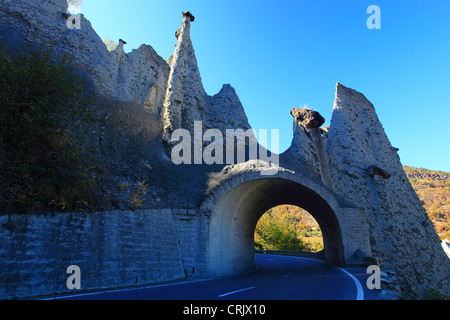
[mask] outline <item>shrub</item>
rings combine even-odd
[[[132,209],[136,209],[142,207],[144,204],[144,196],[147,194],[148,190],[148,183],[147,185],[145,178],[143,181],[138,183],[134,186],[131,194],[130,197],[129,203]]]
[[[3,212],[27,212],[48,209],[62,211],[88,209],[93,202],[92,192],[96,184],[96,179],[93,173],[93,150],[86,141],[87,131],[94,118],[91,108],[94,94],[88,89],[87,80],[75,74],[67,58],[56,61],[48,50],[34,50],[26,48],[17,54],[12,54],[5,45],[0,45],[0,99],[1,103],[0,124],[0,207]]]

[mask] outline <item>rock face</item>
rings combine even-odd
[[[268,165],[253,161],[238,164],[196,165],[175,166],[169,155],[175,143],[170,138],[175,129],[185,129],[192,133],[195,121],[202,121],[202,130],[215,129],[223,133],[228,129],[250,129],[247,117],[235,89],[225,84],[217,95],[209,96],[203,86],[190,34],[194,16],[189,12],[183,12],[182,24],[175,34],[178,42],[173,55],[167,62],[156,53],[151,46],[144,45],[128,54],[124,51],[125,40],[120,41],[117,48],[110,53],[85,17],[80,16],[81,29],[67,27],[66,0],[35,1],[31,0],[3,0],[0,4],[0,39],[16,51],[24,44],[50,48],[58,56],[70,54],[75,68],[88,76],[99,97],[94,107],[103,121],[92,134],[110,179],[103,187],[104,199],[111,199],[110,207],[103,211],[126,210],[126,203],[119,198],[117,188],[145,179],[151,182],[143,209],[156,214],[167,208],[165,219],[175,226],[171,231],[179,241],[169,243],[180,250],[173,262],[172,278],[183,272],[189,276],[208,276],[219,270],[240,270],[251,265],[253,257],[252,232],[260,215],[272,206],[288,202],[309,207],[326,235],[327,242],[325,256],[339,264],[349,263],[352,257],[356,262],[381,260],[382,268],[396,281],[401,295],[413,298],[423,297],[425,287],[435,288],[444,295],[450,295],[450,263],[430,222],[404,172],[395,148],[391,146],[372,104],[360,93],[337,83],[335,103],[330,127],[320,128],[325,120],[317,112],[305,109],[293,109],[294,129],[291,147],[281,155],[278,175],[262,179],[259,174]],[[35,234],[8,236],[15,230],[3,226],[0,231],[9,247],[0,249],[0,259],[8,265],[8,274],[0,273],[0,280],[9,279],[8,292],[1,293],[4,297],[25,285],[10,279],[23,279],[20,275],[27,273],[15,259],[20,253],[20,239],[35,239],[40,230],[32,230]],[[67,234],[78,235],[87,218],[78,214],[80,225],[68,228]],[[164,250],[153,251],[147,248],[146,254],[155,254],[157,265],[166,261]],[[127,220],[140,231],[144,229],[134,214],[127,211]],[[8,219],[7,226],[26,224],[20,216]],[[149,228],[158,235],[157,220],[152,216]],[[56,244],[52,252],[44,252],[49,256],[63,252]],[[93,219],[109,219],[106,214],[95,214]],[[114,234],[114,228],[122,230],[118,221],[108,233]],[[136,280],[140,273],[145,274],[146,270],[136,270]],[[36,272],[46,269],[38,264]],[[223,239],[232,239],[224,247]],[[125,273],[128,263],[122,263]],[[208,274],[215,263],[217,268]],[[130,245],[124,240],[124,248]]]
[[[0,15],[2,40],[17,45],[28,43],[43,47],[51,47],[54,52],[60,56],[69,54],[75,67],[89,74],[98,92],[106,96],[122,101],[135,100],[155,114],[160,112],[170,70],[168,65],[154,50],[151,46],[143,45],[129,54],[125,54],[123,50],[123,42],[121,42],[115,51],[109,52],[101,39],[93,29],[89,21],[80,14],[80,29],[69,29],[65,17],[61,14],[67,12],[67,4],[65,0],[55,0],[42,2],[6,0],[0,3]]]
[[[440,241],[417,195],[408,180],[396,151],[389,141],[371,103],[361,94],[338,83],[332,118],[326,148],[330,161],[331,175],[333,182],[333,190],[339,195],[365,209],[367,219],[370,225],[370,238],[373,255],[381,258],[384,269],[395,269],[402,294],[411,298],[428,287],[437,287],[444,292],[448,292],[450,285],[449,262],[444,252],[440,247]]]
[[[325,139],[321,134],[325,132],[320,127],[326,120],[316,111],[304,108],[300,108],[298,109],[292,109],[291,114],[294,118],[294,137],[291,148],[286,153],[286,158],[293,158],[300,162],[302,167],[304,167],[312,175],[322,179],[323,183],[330,188],[332,187],[332,183],[329,171],[329,159],[324,147]]]
[[[291,110],[291,114],[297,122],[298,122],[305,127],[313,129],[314,128],[320,128],[326,120],[316,111],[311,110],[304,108],[300,108],[298,109],[293,109]]]
[[[163,106],[163,120],[164,136],[167,141],[168,137],[174,130],[182,128],[193,131],[194,121],[202,119],[202,115],[207,103],[207,95],[203,87],[193,45],[190,39],[190,24],[192,20],[191,14],[183,13],[183,18],[182,27],[177,31],[176,35],[178,42],[176,46],[174,55],[169,60],[171,67],[168,85]]]

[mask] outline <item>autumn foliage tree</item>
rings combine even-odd
[[[299,237],[294,227],[290,225],[285,225],[276,221],[270,214],[265,214],[260,220],[255,231],[257,236],[256,235],[255,245],[261,249],[278,250],[297,250],[302,251],[306,249],[306,246]]]
[[[116,49],[117,47],[117,43],[113,40],[106,38],[105,38],[102,40],[105,45],[109,51],[112,51]]]
[[[68,7],[73,7],[78,8],[82,5],[83,1],[81,0],[67,0]]]
[[[268,210],[260,219],[256,227],[255,234],[255,248],[259,249],[280,250],[286,250],[309,251],[316,252],[323,249],[323,241],[321,231],[314,219],[305,211],[299,207],[287,205],[281,205]]]

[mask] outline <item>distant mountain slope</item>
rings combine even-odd
[[[430,219],[433,223],[438,234],[441,239],[450,239],[450,172],[436,171],[420,168],[405,166],[403,167],[413,187],[417,193],[423,205],[427,212]]]

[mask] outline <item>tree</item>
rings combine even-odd
[[[3,212],[27,212],[45,209],[64,210],[87,209],[94,201],[92,194],[96,181],[93,151],[87,140],[89,125],[94,121],[94,115],[91,109],[93,94],[89,89],[85,78],[76,75],[67,58],[57,61],[49,51],[26,48],[19,54],[12,54],[4,44],[0,49],[0,99],[1,103],[0,124],[0,207]]]
[[[67,0],[67,2],[68,6],[72,6],[76,8],[78,8],[82,5],[83,1],[81,0]]]
[[[116,49],[117,47],[117,45],[114,40],[111,40],[107,38],[105,38],[104,37],[103,42],[109,51],[112,51]]]
[[[255,245],[261,249],[280,250],[306,250],[306,246],[300,238],[293,226],[283,224],[275,220],[271,215],[266,213],[260,220],[255,231],[256,234]]]
[[[72,13],[72,14],[77,13],[79,13],[80,9],[80,7],[83,3],[82,0],[65,0],[67,1],[68,11]]]

